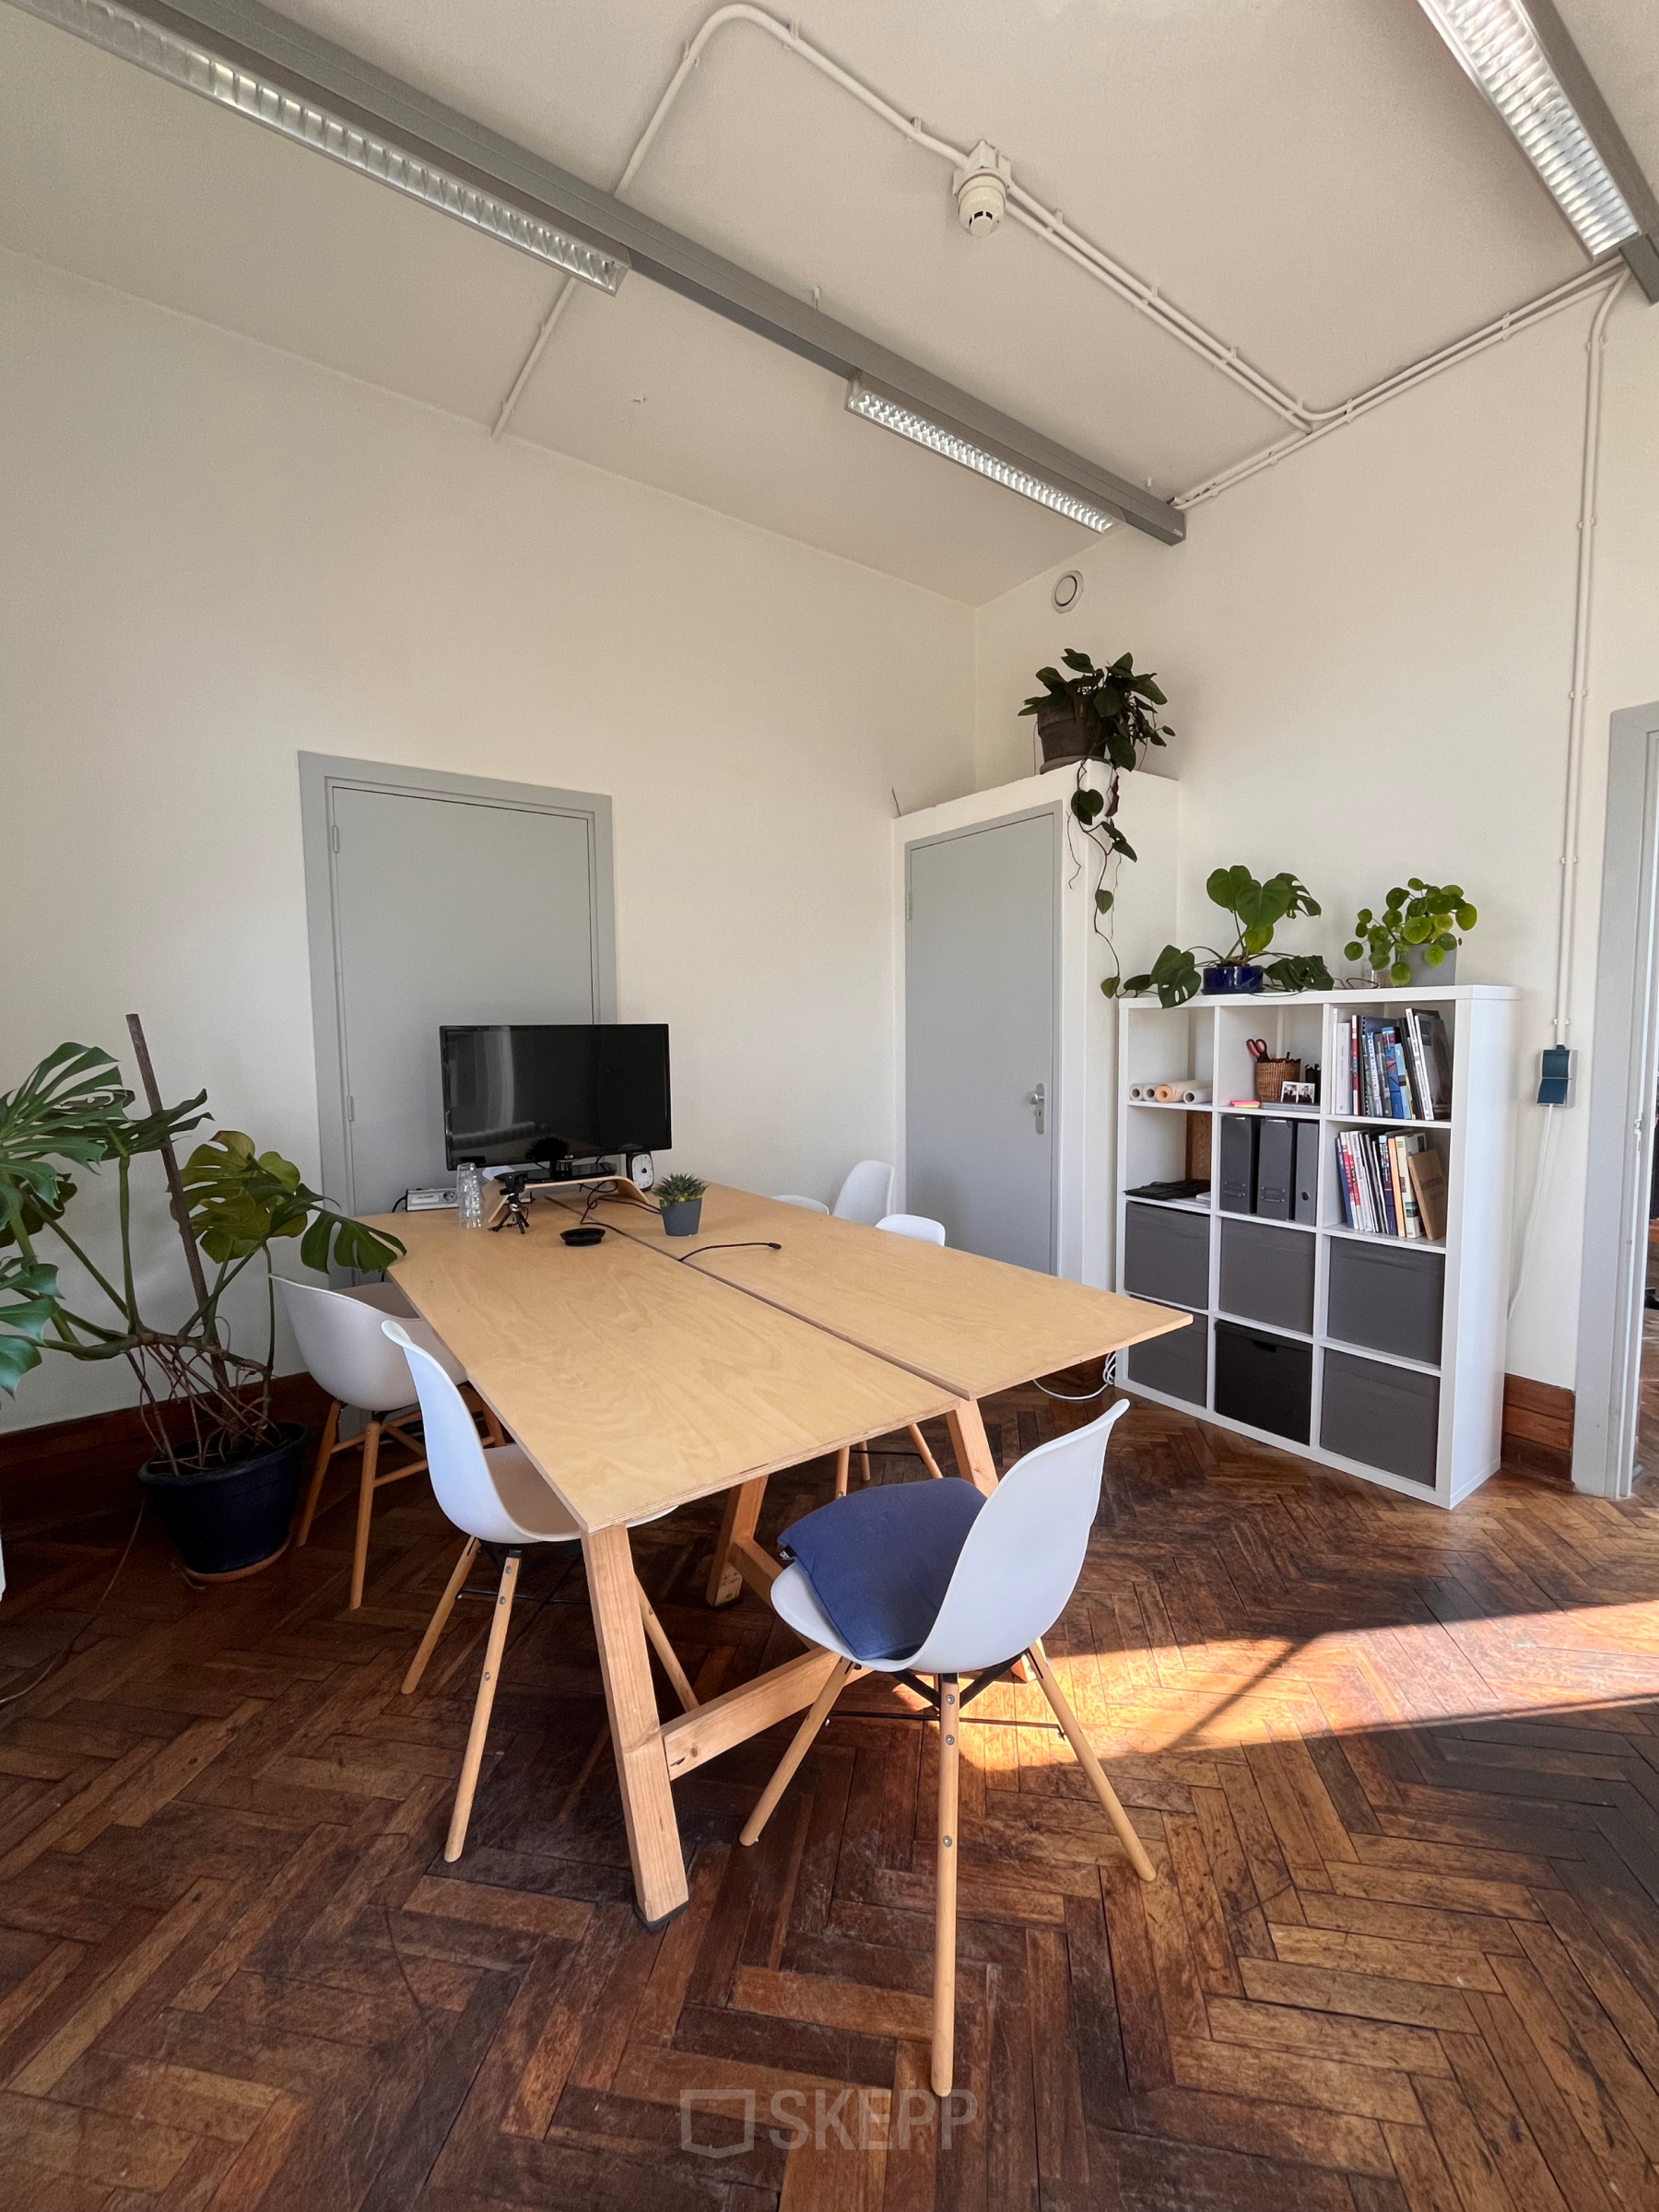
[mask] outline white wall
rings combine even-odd
[[[1046,575],[982,609],[978,619],[977,775],[988,786],[1030,770],[1031,723],[1016,719],[1033,670],[1072,642],[1103,659],[1128,648],[1160,675],[1179,737],[1170,760],[1182,785],[1180,922],[1183,943],[1210,936],[1216,917],[1202,887],[1214,865],[1244,860],[1259,874],[1291,867],[1323,902],[1322,919],[1282,934],[1284,949],[1324,949],[1336,974],[1354,913],[1409,875],[1464,883],[1482,914],[1461,957],[1458,980],[1513,982],[1524,990],[1515,1095],[1522,1100],[1550,1034],[1588,308],[1578,306],[1191,512],[1188,542],[1172,551],[1119,529],[1083,557],[1084,599],[1067,617],[1053,613]],[[1610,322],[1572,1043],[1589,1045],[1607,722],[1612,710],[1659,695],[1659,316],[1628,288]],[[1510,1371],[1571,1387],[1583,1174],[1583,1116],[1559,1131],[1533,1267],[1510,1339]],[[1543,1114],[1520,1106],[1516,1219],[1526,1211]]]
[[[5,752],[6,948],[1,968],[0,1089],[66,1036],[124,1051],[127,1010],[143,1012],[163,1089],[178,1097],[206,1084],[216,1116],[316,1171],[317,1138],[296,759],[301,749],[608,793],[614,798],[619,1017],[674,1024],[677,1166],[759,1186],[825,1193],[860,1155],[894,1156],[888,787],[911,808],[971,786],[972,620],[965,606],[527,445],[492,445],[476,427],[15,256],[0,253],[0,747]],[[50,1360],[0,1412],[4,1429],[124,1403],[125,1371]],[[168,1286],[178,1265],[158,1192],[146,1188],[146,1243]]]

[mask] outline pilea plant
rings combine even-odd
[[[1316,915],[1323,910],[1297,877],[1287,871],[1259,882],[1242,864],[1213,871],[1206,882],[1208,898],[1232,918],[1236,934],[1225,951],[1207,945],[1186,948],[1165,945],[1149,971],[1121,982],[1116,976],[1104,979],[1100,986],[1107,997],[1154,991],[1166,1008],[1180,1005],[1198,994],[1204,983],[1195,955],[1206,951],[1218,967],[1250,961],[1269,947],[1277,923],[1299,914]],[[1334,982],[1321,955],[1286,955],[1260,966],[1266,987],[1288,992],[1334,988]]]
[[[1412,972],[1406,955],[1419,951],[1427,967],[1438,967],[1461,941],[1456,932],[1468,932],[1477,924],[1477,909],[1467,901],[1460,886],[1435,887],[1411,877],[1406,887],[1392,888],[1381,915],[1365,907],[1358,912],[1352,940],[1345,948],[1345,958],[1353,961],[1368,956],[1374,973],[1386,972],[1391,982],[1403,987],[1412,982]]]
[[[1110,930],[1101,921],[1114,906],[1116,875],[1124,860],[1135,861],[1136,853],[1117,825],[1122,775],[1142,766],[1147,747],[1163,747],[1173,728],[1159,723],[1153,711],[1168,703],[1153,672],[1135,671],[1132,653],[1126,653],[1104,668],[1097,665],[1088,654],[1068,648],[1061,656],[1070,677],[1051,666],[1037,670],[1037,679],[1045,688],[1023,702],[1021,716],[1035,716],[1046,769],[1077,762],[1077,784],[1070,801],[1070,815],[1100,856],[1100,872],[1093,890],[1095,929],[1112,950],[1116,973],[1116,955]],[[1097,759],[1107,767],[1104,790],[1089,783],[1089,765]]]

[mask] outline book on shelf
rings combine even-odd
[[[1450,1117],[1452,1049],[1443,1019],[1437,1010],[1407,1008],[1399,1016],[1360,1015],[1337,1018],[1335,1111],[1371,1120],[1442,1120]]]
[[[1444,1166],[1438,1152],[1425,1145],[1413,1154],[1408,1164],[1425,1236],[1433,1241],[1441,1241],[1445,1235],[1447,1197]]]
[[[1366,1234],[1392,1237],[1398,1241],[1440,1241],[1445,1233],[1444,1166],[1426,1138],[1346,1129],[1335,1136],[1339,1192],[1346,1226]],[[1425,1184],[1430,1193],[1430,1201],[1424,1198]]]

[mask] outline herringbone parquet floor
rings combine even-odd
[[[1659,1514],[1508,1476],[1446,1517],[1141,1406],[1118,1429],[1090,1563],[1050,1651],[1161,1872],[1150,1889],[1133,1878],[1032,1688],[999,1687],[965,1726],[957,2107],[926,2112],[933,1744],[905,1692],[868,1684],[848,1696],[755,1851],[735,1837],[786,1732],[719,1759],[676,1787],[692,1878],[689,1910],[655,1936],[636,1922],[579,1566],[546,1554],[511,1649],[467,1857],[451,1871],[439,1855],[487,1611],[465,1606],[415,1700],[398,1679],[454,1550],[429,1499],[394,1490],[378,1511],[367,1606],[343,1615],[350,1507],[327,1512],[310,1548],[244,1585],[192,1593],[158,1533],[146,1526],[101,1612],[89,1620],[131,1524],[69,1523],[8,1542],[0,1692],[73,1655],[0,1717],[0,2204],[21,2212],[619,2212],[1124,2208],[1134,2212],[1611,2212],[1659,2200]],[[663,1522],[640,1541],[642,1578],[700,1689],[727,1686],[794,1648],[753,1595],[717,1614],[700,1601],[712,1509]],[[1028,1391],[986,1409],[1004,1461],[1079,1412]],[[774,1482],[766,1534],[827,1494],[824,1465]]]

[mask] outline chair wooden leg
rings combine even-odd
[[[850,1464],[850,1447],[843,1446],[838,1451],[834,1495],[838,1498],[847,1496]]]
[[[635,1580],[646,1635],[669,1677],[672,1686],[684,1711],[688,1712],[698,1709],[699,1703],[688,1679],[643,1589]]]
[[[747,1847],[757,1841],[830,1712],[856,1663],[841,1657],[836,1663],[740,1834],[740,1841]]]
[[[447,1864],[458,1860],[463,1851],[486,1741],[515,1590],[521,1555],[517,1549],[509,1552],[504,1565],[485,1653],[484,1664],[444,1853]]]
[[[916,1450],[930,1476],[935,1478],[942,1478],[942,1472],[929,1448],[920,1427],[915,1424],[909,1424],[908,1432]]]
[[[350,1587],[349,1610],[360,1608],[364,1591],[369,1538],[382,1425],[377,1419],[371,1419],[365,1432]]]
[[[1137,1876],[1148,1884],[1156,1879],[1156,1870],[1062,1691],[1040,1641],[1031,1646],[1027,1655],[1033,1666],[1049,1702]]]
[[[859,1456],[861,1472],[861,1483],[867,1485],[871,1480],[871,1465],[868,1446],[867,1442],[861,1442],[857,1448]]]
[[[402,1695],[412,1695],[419,1684],[427,1665],[446,1625],[478,1548],[478,1539],[470,1537],[464,1547],[447,1584],[438,1603],[402,1685]]]
[[[323,1429],[316,1460],[303,1504],[294,1547],[303,1547],[307,1541],[315,1514],[325,1476],[335,1453],[339,1421],[342,1407],[339,1400],[331,1400]]]
[[[939,1677],[940,1726],[935,1915],[931,2079],[935,2094],[943,2099],[950,2093],[953,2078],[957,1929],[957,1864],[959,1853],[958,1771],[959,1724],[957,1677]]]

